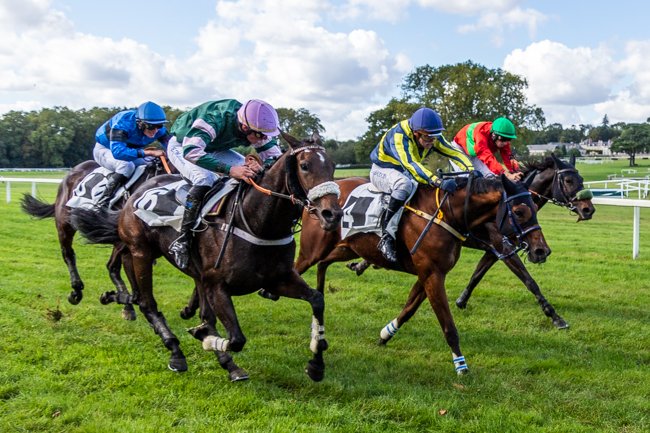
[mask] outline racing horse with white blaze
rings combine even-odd
[[[237,191],[226,198],[224,215],[206,215],[202,221],[204,226],[196,231],[191,250],[189,266],[183,271],[195,281],[194,296],[198,297],[201,324],[191,329],[192,335],[201,341],[204,350],[215,351],[222,367],[228,370],[231,381],[247,379],[249,375],[236,365],[228,352],[240,352],[247,341],[240,327],[231,297],[253,293],[264,287],[283,296],[308,301],[312,310],[311,350],[314,357],[307,363],[306,372],[313,381],[321,381],[324,375],[323,353],[326,349],[323,294],[309,287],[293,267],[295,252],[294,227],[301,217],[304,208],[323,231],[337,230],[342,214],[338,201],[339,188],[333,181],[334,166],[316,134],[309,140],[300,141],[285,133],[281,133],[290,148],[250,186],[240,182]],[[163,313],[159,311],[153,293],[152,269],[154,261],[162,255],[174,266],[176,262],[167,249],[178,234],[172,227],[147,226],[135,213],[135,204],[146,190],[179,181],[178,176],[162,176],[145,183],[128,201],[120,213],[95,213],[75,210],[75,220],[81,233],[92,243],[124,243],[123,257],[124,267],[132,287],[132,299],[128,300],[138,306],[171,354],[168,366],[173,371],[186,371],[187,363],[177,338],[167,324]],[[216,331],[217,318],[227,332],[223,337]]]

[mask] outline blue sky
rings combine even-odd
[[[366,131],[365,117],[398,95],[403,76],[426,63],[435,67],[470,60],[490,68],[502,68],[528,79],[528,102],[543,108],[548,123],[558,122],[568,127],[575,124],[599,124],[606,113],[610,121],[639,122],[650,118],[650,32],[647,25],[650,7],[639,1],[473,0],[318,0],[113,0],[107,3],[88,0],[3,0],[0,4],[0,113],[64,105],[76,109],[98,106],[135,106],[146,99],[184,109],[214,98],[263,98],[277,107],[306,108],[323,120],[327,138],[354,139]]]

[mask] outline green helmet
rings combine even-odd
[[[508,119],[504,117],[500,117],[495,119],[492,125],[491,132],[506,138],[512,139],[516,139],[515,128],[514,124]]]

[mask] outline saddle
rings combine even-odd
[[[71,208],[79,208],[92,210],[95,209],[97,202],[102,196],[106,188],[108,181],[108,176],[113,172],[103,167],[98,167],[87,175],[83,179],[74,190],[72,196],[65,205]],[[126,198],[130,187],[143,175],[147,167],[146,165],[141,165],[136,167],[134,172],[125,185],[117,189],[110,201],[110,206],[121,199]]]
[[[166,226],[171,227],[180,232],[180,227],[182,222],[186,198],[191,185],[183,179],[178,181],[147,190],[134,202],[135,214],[146,224],[150,226]],[[205,215],[222,215],[224,198],[232,192],[238,185],[238,180],[223,177],[215,183],[205,196],[196,224],[197,226]]]

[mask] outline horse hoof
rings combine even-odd
[[[176,372],[184,372],[188,370],[188,366],[185,358],[172,358],[169,363],[168,366],[169,370]]]
[[[459,298],[455,301],[456,306],[461,309],[465,309],[467,305],[467,302],[462,300],[463,299]]]
[[[553,323],[558,330],[562,330],[567,329],[569,328],[569,324],[567,322],[560,318],[560,319],[553,320]]]
[[[385,340],[381,338],[379,338],[377,342],[377,345],[382,346],[386,346],[389,340]]]
[[[305,371],[312,381],[319,382],[323,380],[324,376],[324,364],[319,365],[311,359],[305,369]]]
[[[83,297],[83,296],[82,292],[73,291],[69,294],[68,299],[69,303],[73,305],[76,305],[80,303]]]
[[[124,320],[131,321],[135,321],[136,319],[136,315],[135,311],[131,309],[132,310],[123,309],[121,313],[121,315]]]
[[[459,369],[456,371],[458,376],[461,376],[469,374],[469,370],[466,366],[465,368]]]
[[[184,307],[180,312],[180,317],[185,320],[187,320],[193,317],[194,317],[196,310],[192,309],[188,307]]]
[[[115,292],[105,292],[100,295],[100,303],[103,305],[107,305],[113,302],[113,297],[115,294]]]
[[[229,372],[229,377],[231,382],[245,381],[249,379],[249,377],[248,373],[244,370],[240,368],[238,368],[234,370]]]

